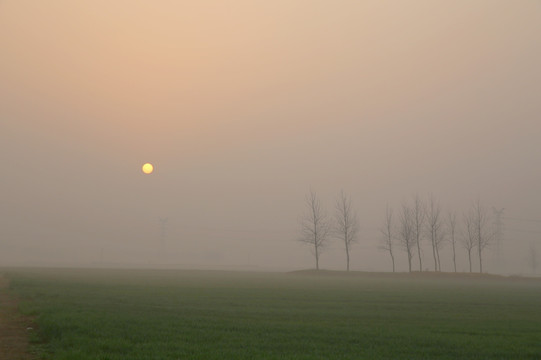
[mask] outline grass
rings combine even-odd
[[[284,274],[187,271],[111,270],[18,270],[9,270],[11,290],[22,299],[20,306],[22,312],[36,317],[38,330],[33,339],[34,346],[48,359],[370,359],[541,359],[541,282],[492,278],[467,278],[364,274],[354,276],[302,273]]]

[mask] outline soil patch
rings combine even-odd
[[[32,331],[32,321],[18,313],[16,300],[8,295],[9,280],[0,273],[0,359],[19,360],[32,360],[37,358],[28,352],[29,344],[29,331]]]

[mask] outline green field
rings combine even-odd
[[[34,350],[50,359],[371,359],[541,359],[541,281],[491,277],[399,274],[395,275],[357,273],[353,275],[330,273],[259,273],[156,270],[12,270],[3,271],[11,278],[11,292],[21,299],[20,308],[23,313],[36,317],[37,329],[32,340]]]

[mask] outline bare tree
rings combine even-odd
[[[307,208],[306,212],[301,219],[301,227],[302,235],[299,241],[311,246],[315,257],[316,265],[316,269],[319,270],[319,260],[322,250],[329,240],[330,224],[328,217],[322,208],[319,199],[314,191],[310,190],[309,194],[306,197],[305,203]]]
[[[430,195],[426,214],[428,234],[431,242],[433,253],[435,267],[435,271],[441,271],[441,266],[439,254],[439,251],[443,244],[443,225],[440,214],[441,210],[440,206],[434,199],[433,195]]]
[[[425,221],[426,214],[425,207],[422,201],[418,195],[415,195],[414,200],[413,206],[411,210],[411,214],[413,219],[414,231],[414,237],[415,245],[417,248],[419,259],[419,271],[422,271],[421,241],[424,221]]]
[[[489,228],[489,218],[488,214],[486,210],[482,205],[479,198],[474,205],[472,210],[474,223],[475,233],[476,246],[478,251],[479,263],[479,271],[481,274],[483,270],[482,265],[482,255],[483,251],[490,243],[493,235]]]
[[[455,274],[457,272],[456,261],[456,227],[457,223],[456,214],[455,212],[448,212],[447,223],[448,232],[449,236],[449,242],[450,242],[452,246],[453,256],[453,262],[454,270]]]
[[[393,251],[394,242],[393,241],[394,234],[392,216],[393,218],[393,209],[387,206],[386,211],[384,223],[383,227],[381,229],[382,236],[381,240],[380,249],[388,252],[391,258],[392,262],[392,267],[394,273],[395,271],[395,261]]]
[[[472,272],[472,264],[471,253],[476,244],[475,224],[475,220],[473,211],[469,211],[471,212],[464,214],[464,221],[465,227],[462,235],[461,242],[466,251],[467,251],[469,263],[469,272]]]
[[[359,228],[358,220],[356,212],[352,209],[351,200],[342,190],[335,206],[335,226],[334,228],[336,236],[344,242],[346,257],[346,270],[350,271],[350,250],[353,243],[357,242],[357,235]]]
[[[404,205],[402,207],[402,212],[400,218],[400,222],[398,238],[401,245],[406,252],[408,257],[408,267],[410,273],[412,270],[412,264],[413,254],[414,248],[416,244],[415,239],[415,221],[414,217],[413,210]]]

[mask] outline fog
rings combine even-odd
[[[460,218],[479,198],[492,216],[492,208],[504,208],[503,259],[496,261],[494,247],[486,249],[486,272],[532,273],[528,260],[532,247],[541,254],[541,1],[303,1],[136,1],[2,0],[0,6],[0,265],[97,266],[162,266],[186,268],[289,270],[315,267],[311,249],[297,241],[307,192],[315,191],[330,214],[341,189],[350,195],[360,223],[359,240],[352,248],[351,269],[367,271],[391,271],[390,258],[377,248],[387,204],[397,211],[416,194],[424,198],[431,194],[441,202],[443,212],[455,210]],[[321,256],[320,265],[327,270],[345,268],[343,244],[335,240]],[[453,270],[449,244],[442,249],[442,271]],[[397,271],[407,271],[406,253],[397,252]],[[458,271],[467,271],[465,250],[458,248]],[[142,163],[153,162],[156,172],[147,176],[140,171]],[[430,243],[423,241],[424,261],[430,270]]]

